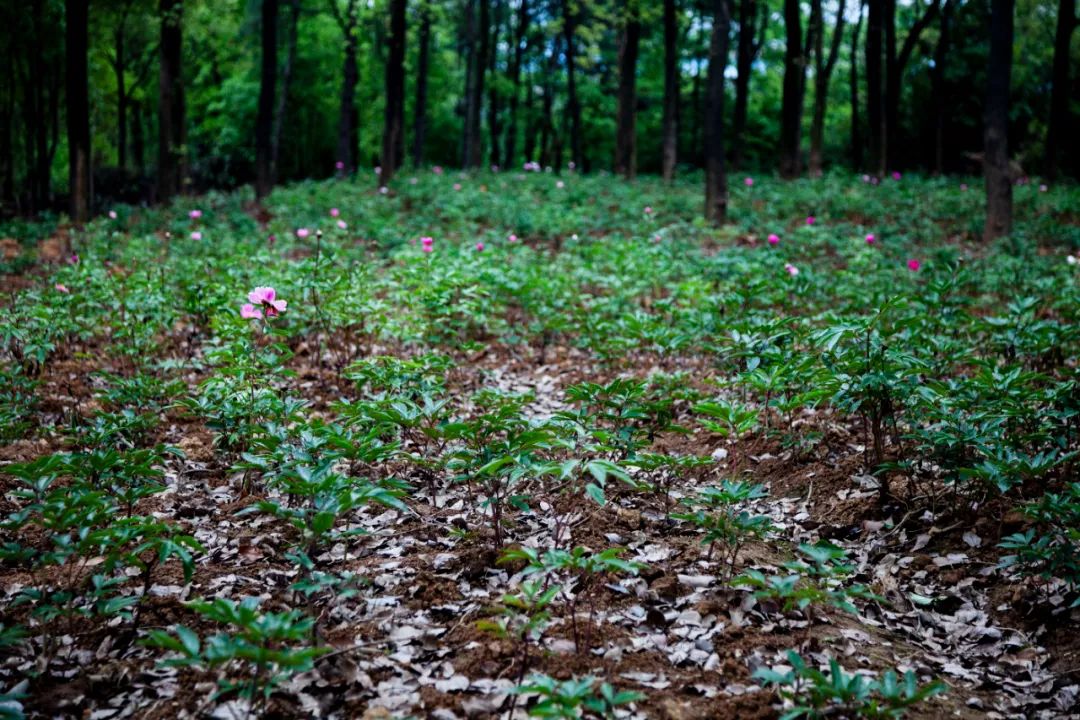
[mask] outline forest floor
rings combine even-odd
[[[765,180],[735,192],[733,225],[717,232],[693,220],[697,186],[568,177],[565,197],[550,175],[428,176],[385,196],[352,182],[301,185],[276,192],[260,225],[238,196],[192,197],[164,210],[125,209],[80,233],[41,228],[46,238],[6,273],[1,516],[0,689],[27,717],[120,718],[231,717],[492,718],[544,713],[537,680],[591,678],[637,694],[616,708],[582,704],[561,686],[562,717],[770,718],[803,703],[830,717],[873,716],[870,698],[915,718],[1068,717],[1080,701],[1080,619],[1071,578],[1002,566],[1004,538],[1030,530],[1050,533],[1024,506],[1071,483],[1077,435],[1025,424],[1057,413],[1077,378],[1076,273],[1063,259],[1080,228],[1066,219],[1080,204],[1075,188],[1021,191],[1019,220],[1032,248],[978,247],[967,219],[979,205],[951,183],[910,179],[876,188],[848,176],[788,185]],[[880,687],[809,701],[811,682],[768,685],[761,670],[791,671],[790,651],[825,671],[831,660],[870,679],[894,669],[922,687],[939,680],[944,691],[904,702]],[[1023,414],[1024,439],[975,422],[970,454],[932,456],[924,429],[941,430],[941,393],[965,397],[981,371],[997,372],[983,404],[993,421]],[[1042,450],[1058,460],[1004,485],[977,474],[994,445]],[[257,598],[262,620],[224,619],[190,601]],[[240,305],[256,286],[273,286],[286,309],[255,300],[258,319],[241,319]],[[545,608],[511,611],[531,580],[555,593]],[[785,593],[733,580],[753,571],[793,583]],[[734,500],[702,505],[702,490],[754,488]],[[695,511],[720,530],[714,548],[686,515]],[[888,313],[897,295],[909,303],[870,330],[858,322]],[[853,403],[850,389],[870,376],[887,378]],[[1007,410],[1000,377],[1019,367]],[[869,397],[885,421],[875,433]],[[836,552],[816,562],[806,547]],[[276,617],[297,632],[267,629]],[[946,325],[914,325],[947,314]]]

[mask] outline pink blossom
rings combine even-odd
[[[296,236],[301,239],[307,238],[310,234],[310,230],[305,227],[300,227],[295,232]]]
[[[58,283],[54,286],[57,291],[63,293],[69,293],[69,290],[64,284]]]
[[[411,185],[415,185],[418,183],[418,179],[416,177],[412,177],[408,180]]]
[[[458,191],[462,190],[462,185],[459,183],[454,183],[453,186],[453,190]]]
[[[202,233],[198,231],[193,231],[190,235],[191,239],[197,241],[202,239]]]
[[[482,252],[485,248],[485,246],[483,242],[477,242],[475,247],[478,252]]]
[[[865,242],[868,244],[874,244],[876,240],[876,236],[872,233],[868,233],[865,238]]]
[[[565,185],[564,181],[560,180],[556,182],[556,188],[561,189],[565,187]]]
[[[871,176],[870,180],[870,184],[876,186],[879,184],[879,179],[875,176]]]
[[[115,210],[110,210],[108,213],[108,217],[115,220],[118,216]]]
[[[340,215],[340,211],[338,208],[334,207],[329,210],[329,215],[336,218]]]
[[[644,213],[647,215],[651,215],[654,212],[652,207],[647,205],[644,209]]]
[[[242,318],[247,319],[258,319],[262,318],[262,312],[253,305],[247,302],[246,304],[242,305],[240,313]]]
[[[868,174],[863,174],[861,178],[863,183],[869,183],[870,181],[870,175]]]
[[[76,265],[80,263],[80,256],[76,253],[72,253],[68,259],[68,264]]]
[[[745,186],[750,187],[754,186],[754,181],[752,177],[745,177],[744,182]]]
[[[344,230],[348,227],[346,222],[342,220],[338,220],[337,223],[337,227],[342,230]]]
[[[381,166],[377,166],[373,169],[376,175],[380,175],[382,174],[382,170]]]
[[[965,183],[961,183],[960,188],[961,191],[967,191],[968,187],[969,186]]]
[[[815,221],[816,220],[814,216],[811,215],[806,217],[806,223],[809,227],[810,226],[814,225]]]
[[[276,237],[273,233],[268,236],[268,245],[272,247],[275,245],[276,241]]]
[[[345,169],[345,164],[344,162],[339,160],[335,164],[335,168],[340,171]]]
[[[919,270],[921,266],[920,260],[914,259],[909,259],[907,262],[908,269],[914,272]]]
[[[437,165],[432,168],[434,174],[440,175],[443,174],[443,169],[441,166]]]
[[[199,219],[202,215],[202,211],[198,209],[194,209],[189,212],[189,217],[192,219]]]
[[[775,234],[770,234],[767,239],[769,244],[774,246],[780,243],[780,238]]]
[[[379,189],[379,193],[384,195],[388,194],[388,190],[387,186],[380,186]]]
[[[248,297],[249,302],[256,306],[260,306],[265,309],[267,317],[272,317],[286,310],[287,302],[283,300],[276,299],[276,292],[274,288],[260,286],[249,292]]]
[[[568,163],[568,169],[572,171],[576,169],[576,164],[573,160]]]
[[[431,253],[433,250],[433,237],[421,237],[422,252],[427,253]]]
[[[798,268],[788,262],[784,267],[786,272],[792,277],[798,276],[799,272]]]
[[[1042,192],[1047,192],[1049,187],[1045,184],[1040,184],[1039,187],[1039,191]]]
[[[511,233],[507,238],[509,243],[514,243],[518,241],[516,234]]]
[[[658,243],[662,241],[662,236],[658,233],[652,236],[653,241],[654,243]]]
[[[897,171],[893,171],[891,175],[892,179],[898,181],[902,178],[901,173]]]

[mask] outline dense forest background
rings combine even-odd
[[[727,167],[795,176],[839,165],[869,172],[972,172],[980,169],[987,93],[991,2],[984,0],[564,0],[58,0],[3,3],[1,50],[8,70],[0,75],[0,205],[4,214],[28,214],[69,207],[69,189],[82,194],[76,175],[84,175],[89,213],[115,202],[161,201],[173,194],[254,183],[261,194],[276,182],[406,164],[521,167],[527,161],[558,168],[659,173],[704,167],[708,130],[718,126]],[[1075,0],[1015,0],[1007,148],[1017,173],[1077,176],[1080,156],[1072,137],[1078,92]],[[722,84],[709,85],[710,49],[721,60]],[[706,121],[711,87],[721,116]]]

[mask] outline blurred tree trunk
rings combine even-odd
[[[1014,25],[1014,0],[991,0],[991,21],[984,136],[984,169],[987,197],[987,207],[984,240],[988,242],[1007,235],[1011,232],[1012,214],[1012,179],[1009,172],[1008,133],[1009,107]]]
[[[628,179],[633,179],[636,174],[636,72],[641,31],[640,18],[636,0],[628,0],[627,12],[618,53],[619,81],[617,101],[617,126],[614,171]]]
[[[785,33],[786,37],[781,115],[780,158],[780,175],[788,179],[798,177],[801,169],[801,132],[803,105],[805,92],[807,60],[814,36],[814,23],[810,23],[804,47],[801,25],[801,9],[799,0],[784,0]]]
[[[128,91],[125,74],[127,60],[125,42],[127,16],[131,6],[131,0],[127,0],[123,5],[119,19],[113,31],[113,54],[108,60],[113,71],[117,89],[117,164],[120,169],[126,169],[127,165],[128,105]]]
[[[954,5],[953,0],[946,0],[941,13],[939,37],[934,50],[934,63],[931,75],[932,91],[932,104],[934,115],[934,142],[932,167],[935,175],[944,173],[944,134],[947,111],[952,106],[946,99],[945,84],[945,71],[951,40],[951,18]]]
[[[336,0],[331,0],[331,7],[344,35],[345,42],[341,97],[339,112],[337,147],[337,177],[344,177],[352,173],[356,167],[355,148],[356,128],[355,95],[358,82],[357,55],[357,46],[358,40],[356,35],[357,17],[356,0],[348,0],[343,16],[338,10]]]
[[[492,0],[493,4],[492,11],[491,37],[487,58],[489,79],[488,84],[489,92],[487,112],[488,120],[489,145],[488,149],[490,166],[497,166],[499,161],[501,133],[500,120],[500,99],[498,77],[497,73],[498,59],[499,32],[502,21],[502,2],[498,0]]]
[[[764,43],[768,17],[768,7],[760,8],[757,0],[740,0],[738,18],[739,32],[736,55],[735,101],[732,134],[732,164],[737,168],[743,167],[745,160],[744,144],[742,140],[746,126],[748,110],[749,86],[753,65],[759,54]]]
[[[537,114],[535,106],[535,86],[531,71],[527,78],[526,86],[525,117],[526,123],[524,135],[524,157],[526,161],[535,161],[536,134]]]
[[[181,0],[160,0],[161,27],[159,68],[158,167],[157,200],[165,203],[182,190],[183,185],[186,132],[184,98],[182,74],[182,21],[183,6]]]
[[[884,175],[884,157],[883,153],[884,131],[884,97],[882,85],[882,58],[883,54],[882,37],[882,15],[884,0],[868,0],[868,22],[866,44],[866,58],[867,112],[869,136],[869,167],[873,173]]]
[[[73,222],[79,226],[89,220],[92,188],[91,184],[89,110],[89,85],[87,60],[88,48],[88,0],[65,0],[66,62],[66,109],[69,168],[70,215]]]
[[[837,61],[844,28],[844,12],[846,8],[846,0],[839,0],[835,24],[827,58],[824,55],[824,29],[821,7],[822,0],[812,0],[817,7],[818,27],[815,36],[815,71],[814,76],[815,92],[811,131],[811,143],[809,159],[809,172],[811,176],[816,177],[822,174],[823,165],[822,161],[824,128],[828,97],[829,82]]]
[[[664,56],[664,86],[662,132],[662,176],[667,182],[673,178],[677,161],[679,82],[680,77],[677,38],[678,30],[676,0],[663,0]]]
[[[278,0],[261,0],[261,62],[260,83],[255,134],[256,144],[255,175],[254,189],[256,202],[261,202],[271,191],[273,185],[272,160],[273,113],[277,79],[277,46]]]
[[[859,7],[859,12],[852,36],[850,53],[849,80],[851,116],[851,157],[853,169],[857,171],[862,169],[863,161],[863,146],[861,128],[859,93],[858,54],[863,17],[863,9],[865,5],[865,0],[861,0]]]
[[[274,114],[271,144],[271,184],[277,182],[281,140],[288,103],[288,98],[291,84],[292,72],[294,66],[298,40],[298,26],[301,9],[299,0],[288,0],[290,9],[288,32],[288,44],[286,58],[281,71],[281,89]]]
[[[1070,91],[1069,74],[1071,37],[1080,20],[1076,14],[1076,0],[1059,0],[1055,39],[1052,77],[1051,108],[1046,140],[1045,157],[1045,175],[1051,179],[1056,178],[1059,170],[1059,160],[1068,155],[1068,150],[1072,147],[1071,136],[1068,130],[1070,126],[1069,97]]]
[[[883,161],[882,172],[894,166],[897,160],[896,154],[899,147],[898,137],[899,129],[899,109],[902,92],[902,76],[920,36],[936,16],[940,8],[940,0],[932,0],[908,32],[898,54],[896,47],[896,0],[885,0],[885,15],[884,19],[886,47],[885,51],[886,73],[885,108],[883,143]]]
[[[706,170],[705,217],[717,225],[726,222],[728,194],[724,152],[724,78],[727,62],[730,22],[729,0],[713,0],[713,24],[708,57],[708,73],[705,114],[705,154]]]
[[[431,12],[427,0],[422,0],[420,9],[419,48],[415,102],[414,107],[412,164],[414,168],[418,168],[423,162],[427,125],[428,74],[430,61],[431,27]]]
[[[390,28],[389,51],[385,69],[385,96],[384,123],[380,163],[382,170],[378,180],[380,185],[388,185],[394,177],[401,158],[402,137],[404,130],[404,66],[406,35],[406,10],[407,0],[389,0]]]
[[[510,80],[512,89],[509,101],[508,119],[502,164],[507,168],[512,167],[515,161],[517,134],[521,70],[526,43],[527,31],[530,21],[528,0],[520,0],[516,32],[514,36],[514,50],[510,63]],[[526,111],[531,112],[531,100]]]
[[[575,32],[580,21],[579,10],[573,6],[574,0],[563,0],[565,49],[567,76],[567,103],[566,108],[568,124],[567,132],[570,136],[572,160],[580,171],[584,168],[581,138],[582,112],[577,90],[576,77],[576,61]]]
[[[467,168],[479,167],[482,160],[482,132],[481,123],[485,76],[489,48],[490,0],[476,0],[479,4],[479,19],[477,24],[471,24],[470,33],[474,39],[470,44],[473,48],[469,64],[471,70],[472,82],[467,84],[466,149],[463,165]]]

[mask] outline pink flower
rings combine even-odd
[[[909,259],[907,262],[907,266],[909,270],[914,272],[919,270],[921,266],[920,261],[916,259]]]
[[[662,236],[658,233],[652,236],[653,241],[654,243],[658,243],[662,241]]]
[[[344,230],[348,227],[346,222],[342,220],[338,220],[337,223],[337,227],[342,230]]]
[[[879,184],[879,180],[876,176],[872,176],[870,179],[870,184],[875,186]]]
[[[276,292],[274,288],[270,287],[256,287],[253,291],[249,292],[248,297],[249,302],[255,306],[259,306],[265,309],[267,317],[272,317],[286,310],[287,302],[283,300],[276,299]]]
[[[806,221],[806,225],[810,226],[814,225],[815,221],[815,217],[811,215],[812,216],[807,216]]]
[[[115,210],[110,210],[108,213],[108,217],[115,220],[118,216]]]
[[[968,187],[969,186],[965,183],[961,183],[960,188],[961,191],[967,191]]]
[[[276,237],[273,233],[268,236],[268,245],[272,247],[275,245],[276,241]]]
[[[784,267],[786,272],[792,277],[798,276],[799,272],[798,268],[788,262]]]
[[[379,193],[384,195],[388,194],[388,190],[387,186],[380,186],[379,189]]]
[[[644,213],[647,215],[651,215],[654,212],[652,207],[647,205],[644,209]]]
[[[377,166],[373,169],[376,175],[380,175],[382,174],[382,170],[381,166]]]
[[[475,247],[478,252],[482,252],[485,248],[485,246],[483,242],[477,242]]]
[[[780,238],[775,234],[770,234],[767,239],[769,244],[775,246],[780,242]]]
[[[517,242],[518,239],[516,235],[516,234],[511,233],[507,238],[509,243],[513,243]]]
[[[902,178],[901,173],[897,171],[893,171],[891,175],[892,179],[898,181]]]
[[[300,227],[295,232],[296,236],[301,239],[307,238],[310,234],[310,230],[305,227]]]
[[[560,180],[556,182],[556,188],[561,189],[565,187],[565,185],[564,181]]]
[[[874,244],[876,240],[876,236],[872,233],[868,233],[865,238],[865,242],[868,244]]]
[[[339,160],[335,164],[335,168],[339,171],[344,170],[345,168],[345,164],[344,162]]]
[[[861,176],[862,182],[867,183],[871,182],[870,181],[870,175],[868,174],[864,174]]]
[[[754,181],[752,177],[747,177],[744,179],[744,183],[746,187],[751,187],[754,185]]]
[[[57,291],[65,294],[69,293],[69,290],[64,284],[58,283],[54,286]]]
[[[418,179],[416,177],[412,177],[408,180],[411,185],[415,185],[418,183]]]
[[[431,253],[433,250],[433,237],[421,237],[422,251],[426,253]]]
[[[72,253],[67,260],[69,264],[75,265],[80,263],[80,256],[76,253]]]
[[[1049,187],[1045,184],[1040,184],[1039,187],[1039,191],[1042,192],[1047,192]]]
[[[202,233],[198,231],[193,231],[190,235],[191,239],[197,241],[202,239]]]
[[[329,210],[329,215],[336,218],[340,215],[340,211],[338,208],[334,207]]]
[[[568,169],[572,171],[576,169],[576,164],[573,160],[568,163]]]
[[[202,211],[198,209],[194,209],[189,212],[189,217],[192,219],[197,219],[202,217]]]
[[[441,166],[437,165],[432,168],[434,174],[440,175],[443,174],[443,169]]]
[[[462,185],[459,183],[454,183],[452,188],[456,191],[460,191],[462,189]]]
[[[242,305],[240,313],[242,318],[247,319],[258,319],[262,318],[262,312],[253,305],[249,303]]]

